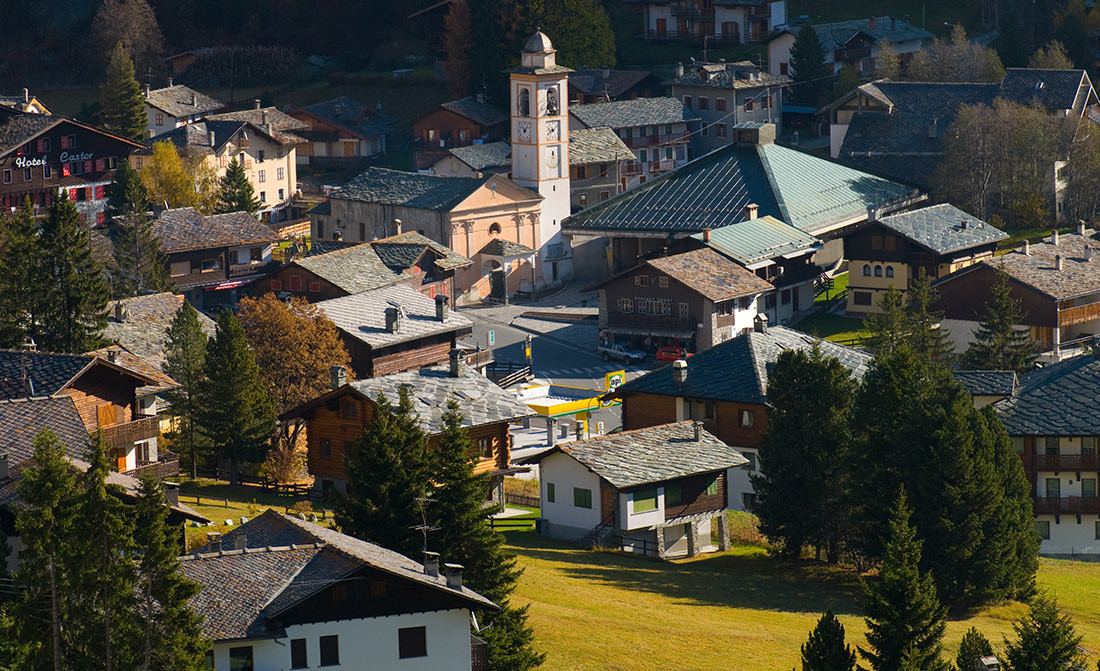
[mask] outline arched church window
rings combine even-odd
[[[882,277],[883,275],[883,271],[882,266],[875,265],[874,270],[874,276],[877,277]]]
[[[553,87],[548,89],[547,90],[547,114],[550,116],[557,116],[559,113],[557,87]]]
[[[520,115],[525,117],[530,116],[530,95],[528,89],[520,89],[518,101],[518,111]]]
[[[499,235],[502,230],[500,223],[492,222],[489,228],[490,235]]]

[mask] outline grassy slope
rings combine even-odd
[[[726,554],[698,560],[667,563],[611,552],[590,552],[528,533],[510,533],[510,541],[525,571],[517,593],[517,602],[530,604],[538,645],[549,653],[545,671],[596,669],[676,668],[706,670],[771,671],[797,666],[800,646],[822,611],[832,607],[848,629],[850,643],[862,644],[864,627],[857,605],[858,583],[854,573],[813,562],[788,563],[767,557],[759,547],[741,546]],[[1100,568],[1093,564],[1042,560],[1039,579],[1041,586],[1052,591],[1077,623],[1087,649],[1100,650],[1100,605],[1093,597],[1100,588]],[[1010,632],[1010,621],[1025,610],[1021,604],[1008,604],[987,609],[969,619],[950,621],[945,646],[951,658],[962,635],[970,625],[977,626],[999,648],[1002,634]]]

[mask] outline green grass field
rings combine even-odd
[[[814,316],[795,325],[794,328],[829,341],[850,345],[857,345],[869,334],[863,327],[863,319],[829,313],[825,313]]]
[[[845,625],[850,644],[863,644],[864,625],[858,606],[858,578],[851,569],[831,567],[814,561],[789,562],[769,557],[761,546],[738,546],[726,554],[669,563],[610,551],[587,551],[529,533],[509,532],[509,542],[524,570],[515,601],[528,604],[538,646],[549,654],[544,671],[659,669],[773,671],[797,667],[800,646],[824,609],[832,608]],[[1100,602],[1094,597],[1100,589],[1100,565],[1042,559],[1039,576],[1040,586],[1054,594],[1085,636],[1084,648],[1100,652]],[[990,607],[969,618],[950,621],[946,638],[947,656],[953,659],[959,640],[968,627],[976,626],[999,648],[1014,619],[1027,609],[1020,603]]]

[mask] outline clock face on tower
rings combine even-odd
[[[559,122],[555,121],[551,122],[548,122],[546,126],[546,138],[551,141],[555,141],[559,139],[560,133],[560,127]]]
[[[530,122],[524,121],[520,121],[517,128],[518,134],[518,138],[522,141],[530,141],[532,136],[531,127]]]

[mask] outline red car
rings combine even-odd
[[[693,355],[687,352],[684,348],[671,346],[659,347],[656,354],[656,361],[670,362],[691,357]]]

